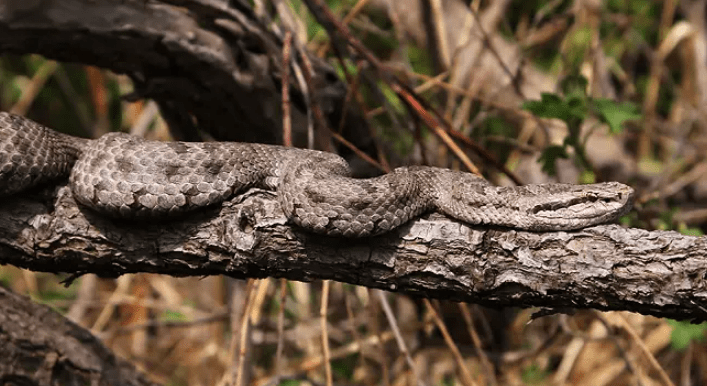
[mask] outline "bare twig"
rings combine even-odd
[[[332,375],[330,351],[329,343],[327,321],[328,311],[328,303],[330,287],[330,281],[325,279],[322,283],[322,292],[320,312],[319,319],[320,317],[321,338],[323,357],[323,364],[325,369],[326,383],[327,386],[333,386],[333,375]]]
[[[285,38],[283,44],[282,82],[282,103],[283,125],[283,144],[286,146],[292,146],[292,131],[290,107],[289,80],[290,70],[290,57],[292,38],[292,34],[289,30],[285,32]]]
[[[436,310],[428,299],[424,299],[423,301],[427,309],[430,313],[436,325],[443,337],[453,356],[461,375],[462,383],[467,386],[474,386],[478,385],[474,381],[465,363],[457,346],[454,342],[444,322],[439,315]]]
[[[419,376],[419,372],[411,356],[404,338],[403,338],[395,315],[392,310],[384,292],[380,291],[375,291],[376,295],[377,295],[385,315],[396,339],[397,344],[401,354],[405,357],[406,362],[413,375],[414,385],[423,385],[423,383]]]
[[[467,326],[468,331],[473,343],[474,349],[481,362],[485,377],[485,379],[489,385],[494,386],[498,384],[493,367],[488,357],[482,347],[481,340],[475,328],[469,307],[466,303],[459,303],[459,308]]]
[[[23,91],[19,99],[10,110],[10,112],[20,115],[25,115],[33,102],[47,81],[54,73],[58,67],[58,63],[54,61],[46,61],[39,67],[27,85],[23,87]]]

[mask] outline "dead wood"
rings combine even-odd
[[[36,304],[26,298],[0,287],[0,359],[0,382],[4,385],[85,385],[108,386],[141,386],[154,385],[125,360],[118,358],[87,330],[73,323],[45,305]]]
[[[184,140],[200,140],[204,131],[219,140],[270,143],[282,143],[281,83],[282,39],[254,15],[249,6],[229,7],[225,2],[209,0],[171,1],[139,0],[45,0],[39,1],[7,0],[0,3],[0,52],[22,54],[36,53],[61,61],[94,65],[127,75],[133,80],[135,90],[129,99],[154,98],[175,137]],[[311,85],[290,80],[293,128],[307,128],[307,101],[305,95],[315,95],[329,127],[339,128],[343,115],[342,134],[361,148],[371,151],[370,134],[360,113],[345,104],[347,88],[329,65],[311,55]],[[295,145],[306,145],[306,132],[295,132]]]

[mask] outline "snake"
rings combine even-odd
[[[308,231],[331,236],[356,237],[374,236],[389,232],[425,213],[435,211],[467,224],[503,227],[529,231],[568,231],[612,221],[629,211],[634,200],[634,189],[617,181],[582,185],[555,183],[514,186],[496,186],[476,174],[429,166],[403,166],[375,178],[353,178],[346,160],[333,153],[264,144],[229,142],[197,142],[157,141],[114,131],[95,139],[85,139],[58,132],[22,116],[0,111],[0,197],[11,196],[36,186],[68,177],[71,194],[80,205],[107,217],[129,219],[150,218],[160,220],[216,205],[251,188],[260,188],[274,192],[288,221]]]

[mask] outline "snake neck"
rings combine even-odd
[[[67,165],[70,169],[78,158],[83,154],[91,141],[92,140],[73,136],[47,129],[48,130],[47,135],[50,135],[54,137],[55,144],[54,151],[61,152],[61,156],[66,157]]]

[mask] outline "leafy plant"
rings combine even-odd
[[[534,385],[539,384],[543,384],[545,380],[549,374],[547,370],[542,369],[541,367],[536,364],[532,364],[523,368],[522,375],[522,379],[525,384]]]
[[[569,149],[572,149],[580,166],[586,169],[591,169],[584,148],[584,140],[581,136],[581,125],[590,115],[596,117],[599,121],[608,124],[612,133],[620,133],[623,123],[628,120],[640,119],[640,114],[638,108],[635,104],[628,102],[619,103],[608,99],[594,98],[586,94],[587,79],[580,75],[572,75],[563,79],[560,84],[563,94],[543,93],[540,101],[528,101],[524,103],[523,108],[539,117],[560,119],[566,123],[568,130],[568,135],[564,140],[562,145],[551,145],[544,150],[539,159],[545,172],[551,175],[556,175],[555,161],[560,158],[569,159]]]
[[[707,329],[707,323],[697,324],[693,324],[687,321],[682,321],[668,320],[668,322],[673,328],[671,335],[671,347],[677,351],[683,351],[694,341],[698,341],[700,342],[705,341],[705,332]]]

